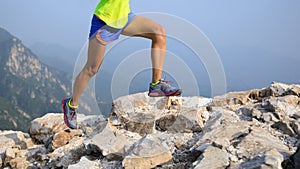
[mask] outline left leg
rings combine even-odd
[[[122,33],[123,35],[130,36],[137,36],[147,38],[151,40],[152,40],[151,50],[152,70],[152,83],[155,83],[159,81],[162,77],[162,72],[165,58],[166,50],[166,32],[163,26],[162,26],[155,22],[150,19],[140,16],[135,16],[131,23],[126,27]]]

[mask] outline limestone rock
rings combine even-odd
[[[250,90],[250,91],[232,92],[226,94],[222,96],[217,96],[213,98],[213,102],[212,106],[216,107],[220,107],[236,105],[242,105],[248,102],[251,98],[250,96],[254,92]]]
[[[264,113],[262,114],[262,118],[266,123],[273,124],[273,122],[279,122],[279,119],[277,118],[276,117],[273,113],[269,112]]]
[[[271,169],[275,168],[278,169],[282,169],[281,164],[283,162],[284,158],[284,156],[279,152],[275,149],[272,149],[266,152],[260,152],[262,153],[258,155],[251,159],[244,162],[240,165],[240,168],[260,168]]]
[[[60,131],[54,134],[53,139],[51,143],[51,150],[54,150],[69,143],[69,141],[75,137],[79,137],[83,135],[82,130],[77,130],[65,129],[67,130]]]
[[[125,129],[129,131],[139,133],[140,135],[144,135],[152,133],[155,131],[155,116],[151,114],[139,113],[134,114],[136,115],[131,116],[130,120],[125,123],[124,128]]]
[[[292,85],[289,87],[289,91],[288,89],[287,94],[291,95],[295,95],[299,97],[300,97],[300,85]]]
[[[253,111],[253,106],[246,105],[248,106],[243,106],[237,109],[236,114],[239,116],[240,120],[245,121],[252,121],[253,115],[254,109]]]
[[[25,157],[17,157],[19,158],[15,158],[11,160],[10,161],[9,163],[12,168],[22,169],[26,169],[31,167],[30,166],[32,167],[33,165],[25,159],[27,158]]]
[[[89,144],[94,146],[101,150],[103,156],[107,156],[107,158],[114,159],[118,159],[122,158],[126,148],[129,148],[134,142],[140,138],[140,135],[131,133],[133,137],[131,138],[126,135],[130,135],[130,134],[129,130],[124,133],[121,131],[116,130],[115,128],[108,123],[104,129],[99,133],[92,137],[91,140],[88,141],[84,144]]]
[[[274,149],[282,153],[289,154],[291,153],[286,145],[280,140],[272,135],[265,129],[256,127],[252,127],[251,129],[251,133],[249,134],[243,139],[241,141],[237,146],[238,151],[237,152],[238,157],[244,159],[251,159],[255,157],[261,153],[264,152]]]
[[[239,116],[233,111],[226,109],[225,109],[218,107],[212,107],[210,111],[210,117],[206,124],[205,123],[205,127],[204,125],[205,130],[211,130],[216,126],[220,125],[221,124],[234,124],[240,121],[241,120]]]
[[[282,96],[284,95],[286,90],[288,89],[288,85],[279,83],[273,82],[271,86],[267,88],[265,88],[259,91],[259,96],[263,98],[266,97],[274,96],[279,97],[277,96]]]
[[[84,157],[81,157],[80,161],[77,163],[69,166],[68,169],[102,169],[102,166],[100,162],[98,161],[92,161],[87,158],[88,157],[82,156]]]
[[[122,161],[109,161],[105,159],[104,158],[101,162],[101,163],[103,167],[103,169],[124,169],[122,166]]]
[[[46,165],[53,168],[66,167],[70,165],[75,163],[83,156],[91,153],[92,150],[87,148],[84,143],[85,138],[81,137],[77,138],[79,139],[73,139],[67,144],[55,150],[51,153],[47,154],[47,157],[46,157],[49,162]]]
[[[200,132],[204,126],[204,121],[202,118],[202,112],[206,111],[206,107],[196,109],[192,108],[181,108],[178,113],[179,114],[170,114],[162,117],[156,121],[156,125],[161,129],[164,131],[177,132]]]
[[[56,133],[60,131],[63,131],[69,128],[64,124],[63,114],[51,113],[49,113],[44,116],[40,118],[38,118],[34,120],[30,123],[30,126],[28,131],[32,139],[33,138],[34,139],[36,143],[49,144],[50,144],[52,136]]]
[[[208,98],[206,98],[199,96],[192,96],[188,97],[182,97],[182,102],[181,100],[182,104],[181,107],[192,108],[198,109],[199,108],[210,106],[212,103],[213,102],[212,99]],[[176,97],[168,97],[171,99],[179,99]],[[180,103],[181,102],[177,103],[180,104]]]
[[[5,154],[6,150],[12,146],[16,145],[15,144],[15,142],[13,140],[6,137],[0,136],[0,153],[1,161],[0,166],[1,164],[1,167],[4,162],[5,158]]]
[[[299,96],[300,92],[300,86],[298,85],[289,85],[281,83],[275,82],[273,82],[270,87],[262,89],[259,93],[260,97],[266,97],[275,96],[275,97],[287,95],[294,95]]]
[[[95,134],[101,131],[105,126],[107,122],[105,117],[102,115],[89,115],[91,116],[86,116],[78,118],[78,125],[79,127],[83,132],[86,136],[90,136]]]
[[[273,106],[275,111],[273,112],[281,119],[285,119],[289,117],[289,116],[293,116],[293,115],[298,113],[300,110],[300,105],[298,104],[300,100],[297,96],[289,95],[290,96],[285,96],[281,97],[271,98],[268,100],[271,105]]]
[[[122,164],[125,169],[148,169],[153,168],[158,165],[169,162],[172,158],[172,154],[171,153],[168,149],[161,145],[161,141],[157,138],[151,135],[147,135],[134,144],[129,152],[125,157],[122,163]]]
[[[182,97],[148,97],[146,93],[139,93],[118,98],[113,103],[113,108],[108,119],[100,115],[86,116],[82,114],[78,114],[78,129],[72,130],[65,126],[63,120],[63,114],[50,113],[40,118],[35,119],[30,125],[29,134],[15,131],[0,131],[0,168],[100,168],[111,169],[134,168],[154,168],[158,169],[179,168],[226,168],[230,169],[243,168],[299,168],[300,132],[300,85],[288,85],[280,83],[273,83],[270,87],[246,91],[228,93],[222,96],[217,96],[212,99],[198,96]]]
[[[239,141],[240,138],[245,136],[249,134],[249,122],[248,124],[245,122],[240,122],[238,123],[237,123],[229,125],[220,125],[215,128],[212,131],[205,133],[205,135],[201,138],[197,144],[200,146],[205,143],[215,144],[216,146],[223,147],[228,147],[231,145],[236,145]]]
[[[222,169],[227,167],[228,165],[229,167],[229,157],[226,151],[222,150],[216,147],[210,146],[205,150],[205,151],[200,157],[200,159],[196,162],[195,163],[195,169],[209,168],[210,169]]]
[[[291,120],[290,125],[291,127],[295,133],[297,138],[300,139],[300,120],[295,121],[297,120]]]
[[[10,161],[16,157],[17,150],[18,152],[20,149],[20,147],[13,147],[11,148],[7,148],[5,154],[5,163],[9,163]]]
[[[6,147],[16,145],[18,145],[23,149],[29,148],[33,146],[34,144],[31,139],[32,138],[28,138],[27,134],[19,131],[4,131],[0,133],[0,151],[2,148],[1,146]],[[0,152],[1,154],[1,150]]]
[[[7,165],[9,164],[12,168],[26,168],[30,166],[32,167],[33,166],[32,162],[36,162],[40,160],[41,156],[46,153],[46,150],[44,146],[43,145],[37,146],[39,145],[36,145],[30,148],[26,149],[21,149],[21,147],[17,145],[11,147],[6,149],[5,155],[5,159],[4,164]]]
[[[191,131],[191,129],[195,130],[200,131],[203,126],[203,121],[200,113],[197,114],[196,112],[200,112],[207,106],[212,102],[211,99],[200,97],[151,97],[147,96],[147,93],[139,93],[131,95],[122,97],[115,100],[113,104],[112,112],[110,116],[110,120],[113,125],[118,126],[129,131],[138,133],[143,136],[155,132],[155,125],[157,124],[162,130],[166,130],[168,126],[172,126],[178,117],[176,124],[185,125],[187,129],[179,129],[181,130],[187,130]],[[191,118],[192,115],[197,115],[196,120]],[[177,131],[179,128],[177,126]],[[175,129],[176,127],[172,128]],[[206,118],[207,121],[207,115]]]
[[[17,152],[16,156],[19,157],[26,157],[26,160],[30,162],[33,162],[42,161],[42,156],[46,154],[47,152],[47,151],[44,145],[36,145],[33,147],[25,150],[21,150]]]
[[[87,116],[80,114],[78,116],[78,126],[83,126],[80,124],[84,124],[83,130],[79,129],[74,129],[72,130],[67,127],[64,123],[63,114],[54,113],[50,113],[40,118],[38,118],[32,121],[29,128],[29,133],[36,143],[40,144],[44,144],[49,150],[50,151],[52,151],[60,147],[65,145],[72,139],[76,137],[80,137],[83,135],[83,131],[91,135],[92,131],[97,129],[97,125],[95,124],[103,124],[99,121],[104,121],[103,116]],[[88,129],[90,125],[94,126],[94,128],[92,128]],[[90,122],[90,124],[89,125],[86,123]]]
[[[282,131],[284,133],[293,137],[297,136],[296,135],[293,129],[290,125],[289,122],[283,121],[279,121],[270,126],[272,127]]]
[[[119,125],[127,130],[134,132],[138,132],[142,135],[148,134],[154,132],[155,120],[156,115],[159,113],[159,110],[164,110],[165,106],[166,99],[158,97],[156,98],[152,98],[148,97],[146,93],[139,93],[134,95],[124,96],[114,100],[113,105],[112,112],[110,116],[110,121]]]
[[[284,160],[284,156],[279,152],[275,149],[272,149],[268,151],[265,154],[265,163],[267,166],[271,166],[273,168],[281,168],[281,165]]]
[[[0,133],[0,166],[1,166],[8,162],[15,157],[16,149],[16,148],[20,150],[21,149],[26,149],[32,147],[33,147],[33,143],[31,139],[32,138],[27,138],[27,134],[19,131],[3,131],[1,132]]]

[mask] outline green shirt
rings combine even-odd
[[[98,18],[102,20],[108,25],[115,28],[121,28],[125,26],[128,21],[128,14],[130,13],[130,9],[129,0],[101,0],[98,4],[94,12],[94,13]]]

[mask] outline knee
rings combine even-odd
[[[90,77],[92,77],[97,74],[97,73],[99,69],[99,67],[94,65],[89,65],[91,66],[87,65],[86,65],[84,69],[86,74]]]
[[[154,32],[152,36],[152,41],[158,43],[165,44],[166,42],[166,31],[164,27],[160,25],[158,25],[154,27],[154,31],[152,32]]]

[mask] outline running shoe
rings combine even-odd
[[[67,126],[72,129],[76,129],[77,127],[77,118],[78,106],[71,106],[70,102],[71,100],[71,98],[66,98],[62,100],[62,106],[64,113],[64,121]]]
[[[182,93],[181,89],[178,88],[170,85],[170,81],[164,80],[160,80],[158,84],[154,85],[150,83],[148,96],[152,97],[167,96],[177,96],[181,94]]]

